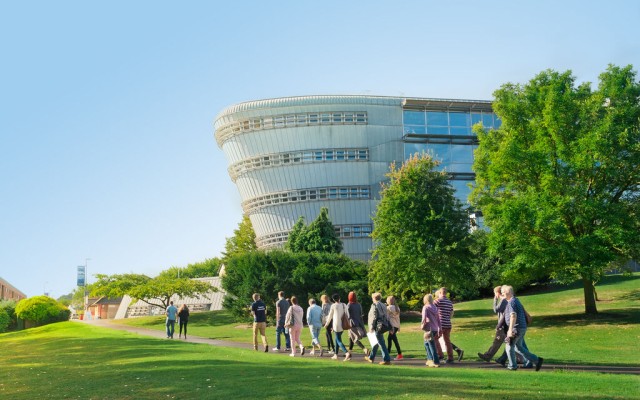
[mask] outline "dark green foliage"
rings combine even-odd
[[[305,251],[304,242],[304,235],[306,228],[304,217],[300,216],[294,225],[288,236],[287,241],[285,245],[285,249],[295,253]]]
[[[0,333],[6,332],[11,322],[11,319],[9,315],[5,309],[0,308]]]
[[[328,208],[322,207],[317,218],[307,226],[305,227],[304,218],[300,217],[294,225],[289,235],[288,241],[285,248],[292,252],[317,252],[340,253],[343,248],[343,244],[336,233],[333,225],[328,216]]]
[[[506,282],[551,277],[564,283],[580,278],[584,284],[585,312],[597,313],[594,285],[610,266],[638,255],[640,244],[640,110],[640,85],[631,66],[623,67],[610,66],[600,77],[597,91],[588,83],[577,85],[571,72],[544,71],[525,85],[505,84],[495,92],[494,110],[503,122],[498,130],[487,132],[475,127],[480,143],[475,155],[476,188],[471,195],[475,205],[484,212],[486,225],[490,228],[489,249],[505,261],[503,277]]]
[[[7,331],[15,330],[17,326],[17,320],[15,310],[17,303],[12,300],[4,300],[0,302],[0,310],[4,310],[9,319],[8,325],[4,329]],[[0,332],[2,332],[1,328]]]
[[[355,291],[364,306],[371,302],[367,295],[367,267],[363,262],[352,260],[343,255],[318,252],[308,252],[294,253],[278,250],[267,252],[259,251],[242,254],[229,258],[222,284],[227,293],[223,305],[239,318],[249,318],[250,314],[248,308],[252,301],[251,294],[258,292],[268,306],[268,315],[272,320],[275,315],[274,305],[278,291],[283,290],[286,297],[297,296],[302,307],[306,308],[310,297],[315,297],[318,303],[321,294],[338,293],[345,300],[349,291]]]
[[[68,308],[55,300],[47,296],[35,296],[30,298],[21,300],[17,305],[15,311],[18,318],[29,321],[32,321],[39,325],[44,325],[50,323],[64,321],[68,320],[70,316],[70,312]]]
[[[469,269],[469,221],[467,212],[454,194],[454,190],[449,183],[447,174],[436,170],[437,162],[427,155],[415,156],[409,159],[398,169],[394,164],[387,175],[391,181],[383,186],[382,198],[374,217],[374,229],[372,234],[375,244],[369,279],[369,291],[379,291],[384,295],[394,295],[404,300],[419,298],[426,293],[439,286],[457,287],[474,286]]]

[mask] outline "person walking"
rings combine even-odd
[[[524,368],[532,368],[535,363],[535,370],[539,371],[543,363],[543,358],[531,353],[523,344],[527,328],[526,317],[526,312],[520,301],[516,298],[512,287],[508,285],[504,285],[501,289],[501,293],[507,299],[507,306],[505,312],[505,322],[508,327],[506,342],[506,347],[508,359],[508,370],[518,370],[516,357],[516,353],[522,356],[525,363]]]
[[[390,326],[387,313],[387,309],[381,301],[381,293],[375,293],[371,296],[373,301],[368,316],[369,332],[375,335],[377,343],[373,345],[369,356],[364,359],[372,364],[375,359],[378,348],[380,348],[383,359],[379,364],[382,365],[390,365],[390,356],[385,344],[384,337],[384,328],[389,329]]]
[[[346,348],[342,341],[343,326],[342,319],[344,314],[348,320],[349,316],[348,309],[346,305],[340,302],[340,297],[337,293],[332,295],[333,303],[330,309],[325,326],[327,328],[331,327],[335,334],[335,352],[331,359],[337,360],[339,351],[341,348],[345,353],[344,361],[351,359],[351,353]]]
[[[166,319],[166,324],[167,338],[173,339],[174,332],[177,313],[177,308],[174,306],[173,301],[170,301],[170,305],[167,308],[165,313],[167,318]]]
[[[307,323],[309,327],[312,338],[312,349],[310,353],[311,355],[315,355],[316,345],[320,352],[319,355],[322,356],[323,354],[323,348],[319,340],[319,335],[322,325],[322,308],[316,304],[315,299],[311,298],[309,301],[309,307],[307,310],[306,319],[307,317]]]
[[[349,344],[348,349],[350,354],[355,343],[363,350],[366,358],[369,354],[369,350],[362,344],[361,339],[366,336],[366,332],[363,320],[363,313],[361,304],[358,303],[356,293],[352,291],[348,295],[348,313],[350,317],[350,321],[351,327],[349,331]]]
[[[189,310],[186,304],[182,304],[178,312],[179,324],[179,338],[181,337],[183,329],[184,327],[184,338],[186,341],[187,337],[187,328],[189,316]]]
[[[331,308],[331,303],[328,295],[324,294],[321,296],[322,308],[322,322],[325,327],[325,333],[328,349],[329,354],[335,354],[335,350],[336,350],[334,342],[333,343],[332,326],[329,324],[327,324],[329,315]]]
[[[290,300],[291,304],[287,313],[285,320],[285,324],[289,329],[289,334],[291,342],[291,351],[290,356],[294,357],[296,352],[295,345],[298,344],[301,357],[306,353],[300,337],[303,326],[303,317],[304,311],[298,304],[298,300],[296,296],[292,296]]]
[[[457,354],[457,361],[460,362],[464,356],[464,351],[451,342],[450,336],[452,328],[452,324],[451,319],[454,313],[454,307],[452,302],[447,297],[447,289],[443,287],[436,292],[436,298],[434,303],[438,310],[438,315],[440,319],[441,329],[441,336],[444,341],[447,353],[447,358],[446,363],[454,363],[453,354],[454,350]],[[438,354],[440,359],[444,359],[442,347],[439,340],[436,341]]]
[[[426,366],[430,367],[439,367],[440,363],[437,350],[436,349],[435,341],[439,334],[440,329],[440,322],[437,308],[434,303],[433,295],[430,293],[425,295],[423,299],[422,320],[421,327],[424,332],[424,342],[427,358]]]
[[[273,351],[280,351],[281,347],[281,335],[284,335],[285,341],[285,351],[289,352],[291,346],[289,332],[288,328],[285,328],[285,317],[290,306],[289,302],[285,299],[283,291],[278,291],[278,299],[276,302],[276,344]]]
[[[394,361],[399,361],[403,359],[402,352],[398,341],[397,334],[400,329],[400,308],[397,306],[395,296],[388,296],[387,301],[387,311],[391,328],[388,334],[388,341],[387,346],[389,354],[394,343],[397,351],[397,355],[394,359]]]
[[[253,346],[255,351],[258,351],[258,346],[257,337],[259,331],[262,341],[264,348],[264,352],[268,352],[268,346],[266,334],[266,317],[267,311],[265,303],[261,299],[259,293],[254,293],[252,297],[254,301],[251,305],[251,311],[254,318],[253,329]]]

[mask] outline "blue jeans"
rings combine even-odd
[[[173,338],[175,327],[175,320],[169,319],[167,318],[166,322],[167,336],[168,337]]]
[[[319,327],[309,326],[310,331],[312,336],[312,344],[315,345],[320,345],[319,336],[319,332],[320,334],[321,327]]]
[[[342,349],[343,352],[347,353],[347,350],[341,339],[342,334],[343,332],[342,331],[340,332],[335,331],[336,339],[335,350],[335,354],[337,355],[339,350],[337,349]]]
[[[287,330],[282,326],[278,325],[276,329],[276,349],[280,349],[281,347],[281,334],[284,334],[285,338],[286,349],[290,349],[291,348],[290,337]]]
[[[388,350],[385,344],[384,335],[376,332],[376,336],[378,343],[372,347],[372,349],[370,353],[369,358],[372,362],[375,359],[378,348],[380,348],[383,358],[384,361],[387,362],[391,361],[390,355]]]
[[[426,352],[427,360],[432,360],[435,364],[439,364],[440,362],[437,351],[435,341],[435,337],[437,337],[437,331],[431,331],[431,339],[424,342],[424,344]]]
[[[520,355],[524,360],[524,367],[530,367],[533,363],[537,363],[538,358],[534,353],[530,353],[528,349],[524,343],[524,337],[526,333],[526,329],[518,330],[518,334],[514,337],[510,338],[509,342],[506,345],[506,350],[508,358],[508,368],[513,369],[517,369],[516,353]]]

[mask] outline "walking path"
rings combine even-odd
[[[600,366],[588,365],[552,364],[543,364],[542,370],[547,371],[559,370],[580,371],[607,373],[640,375],[640,366],[612,366],[604,365]],[[166,333],[162,330],[157,330],[146,328],[136,327],[118,323],[111,320],[89,320],[82,322],[97,326],[121,330],[142,335],[163,339],[166,339]],[[220,340],[189,335],[187,341],[191,343],[198,343],[225,347],[238,348],[252,350],[253,344]],[[466,356],[473,360],[463,360],[463,362],[443,365],[444,368],[471,368],[494,369],[502,369],[503,367],[493,362],[489,363],[475,360],[476,354],[466,354]],[[392,364],[415,367],[425,367],[425,359],[421,358],[412,358],[406,357],[401,361],[392,361]],[[358,362],[363,360],[361,353],[354,353],[353,358],[351,362]],[[282,351],[278,353],[270,352],[275,355],[288,355],[289,353]],[[310,355],[304,357],[319,357]],[[378,353],[378,358],[382,359]]]

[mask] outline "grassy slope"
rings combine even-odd
[[[608,276],[598,286],[600,301],[598,305],[600,313],[597,317],[585,317],[582,296],[582,288],[578,286],[547,289],[543,292],[519,296],[526,308],[534,317],[534,322],[527,332],[527,343],[533,352],[544,357],[547,363],[601,365],[636,365],[640,355],[640,348],[637,344],[640,340],[640,273],[632,276]],[[492,300],[487,299],[456,304],[456,310],[452,340],[466,352],[465,359],[475,358],[476,353],[487,349],[491,342],[496,320],[491,308]],[[251,331],[248,324],[236,324],[226,312],[193,314],[189,324],[189,334],[207,337],[251,343]],[[405,356],[424,358],[424,351],[418,318],[404,318],[399,338]],[[164,330],[162,317],[150,317],[125,320],[128,324]],[[302,336],[303,342],[309,345],[309,334],[305,328]],[[273,327],[268,332],[269,340],[273,345]]]
[[[149,338],[124,332],[71,322],[65,322],[20,332],[0,335],[0,348],[4,349],[0,362],[0,398],[17,399],[75,398],[86,399],[151,399],[166,398],[189,399],[228,398],[287,398],[295,391],[295,397],[312,398],[424,398],[429,394],[450,398],[600,399],[605,398],[639,398],[640,379],[636,376],[623,376],[592,373],[546,372],[463,369],[438,369],[372,366],[361,362],[344,363],[323,359],[276,357],[271,354]]]

